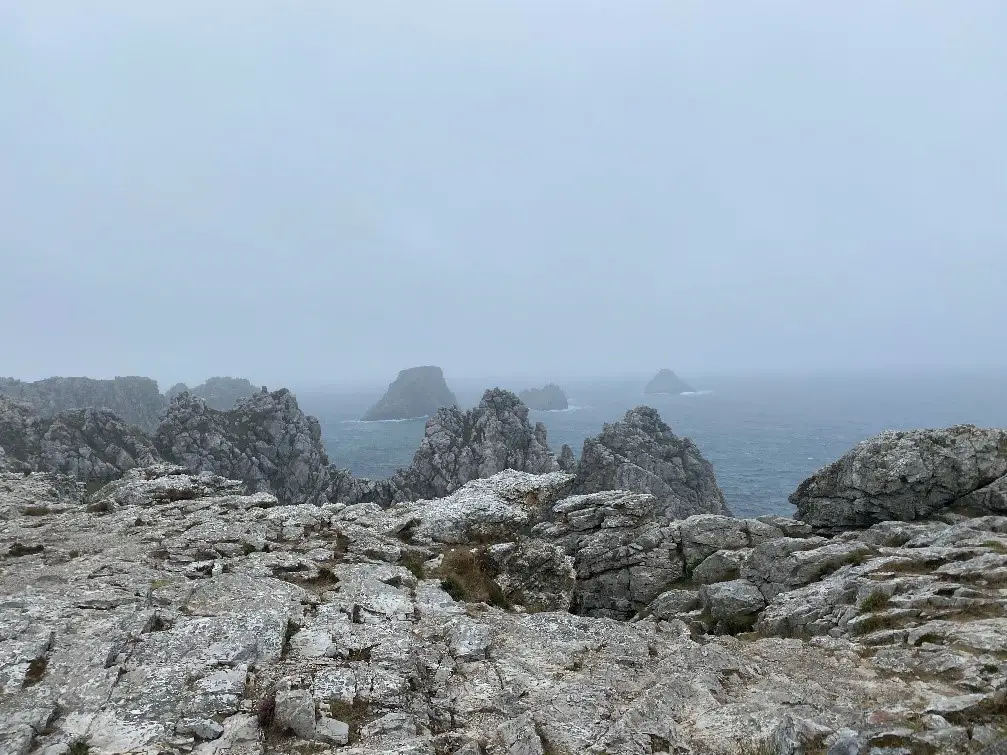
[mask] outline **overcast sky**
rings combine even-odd
[[[0,373],[33,379],[54,374],[148,374],[165,383],[230,373],[266,383],[390,379],[400,367],[434,362],[452,376],[620,374],[670,367],[685,375],[727,371],[1007,364],[1007,4],[1001,0],[786,1],[554,0],[110,1],[0,0],[0,316],[3,322]]]

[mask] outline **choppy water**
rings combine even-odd
[[[568,381],[563,385],[575,408],[561,412],[532,412],[532,420],[546,423],[554,452],[567,442],[578,454],[584,438],[597,434],[603,423],[617,421],[628,409],[644,403],[654,406],[677,434],[691,436],[712,464],[730,506],[739,517],[771,513],[792,514],[787,498],[801,480],[825,464],[837,458],[857,442],[886,429],[945,426],[963,422],[1007,428],[1007,373],[950,375],[885,375],[836,378],[728,378],[686,379],[700,391],[695,395],[644,397],[641,382]],[[408,464],[423,434],[425,420],[369,423],[353,422],[381,393],[380,386],[371,393],[297,392],[302,408],[320,419],[326,446],[333,461],[361,476],[383,477]],[[475,405],[482,390],[453,386],[463,406]],[[502,386],[518,389],[528,386]]]

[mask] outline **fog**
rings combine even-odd
[[[325,2],[61,2],[0,0],[0,315],[3,325],[0,373],[17,376],[146,374],[168,385],[228,373],[267,383],[390,380],[401,366],[439,363],[450,377],[638,374],[668,366],[683,374],[738,371],[950,368],[1007,365],[1003,296],[1007,273],[1007,3],[907,0],[832,3],[635,0],[461,0]]]

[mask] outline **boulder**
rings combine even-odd
[[[678,519],[701,513],[730,514],[722,492],[717,484],[712,467],[690,439],[677,437],[661,419],[657,411],[649,407],[639,407],[628,412],[620,422],[605,425],[598,437],[585,440],[578,469],[577,490],[581,493],[592,493],[607,490],[625,490],[653,494],[663,515],[669,519]]]
[[[362,419],[366,421],[408,419],[432,416],[441,408],[457,406],[456,398],[448,387],[440,367],[432,366],[421,366],[402,370],[388,388],[380,400],[366,412]]]
[[[797,509],[797,518],[824,532],[835,532],[853,528],[865,528],[877,522],[889,520],[910,521],[928,517],[961,500],[974,505],[997,506],[1003,482],[999,480],[1007,474],[1007,431],[979,428],[972,425],[958,425],[946,429],[887,432],[860,443],[838,460],[820,470],[802,483],[789,500]]]
[[[187,392],[196,398],[202,399],[210,408],[222,411],[227,411],[233,409],[242,401],[251,397],[260,390],[246,379],[229,377],[211,377],[201,384],[189,389],[183,382],[175,385],[165,393],[165,398],[169,403],[182,393]]]

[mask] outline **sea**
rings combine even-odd
[[[578,456],[584,439],[596,435],[605,423],[617,422],[628,409],[641,405],[654,406],[677,435],[691,437],[714,466],[716,477],[734,514],[747,517],[769,514],[791,515],[794,511],[787,498],[802,480],[843,454],[855,444],[886,429],[911,429],[969,423],[987,427],[1007,427],[1007,370],[960,373],[924,371],[880,374],[682,377],[697,390],[690,394],[662,396],[644,396],[642,379],[583,379],[560,381],[572,405],[566,411],[530,412],[531,422],[544,422],[553,452],[568,443]],[[366,389],[342,390],[335,388],[296,391],[302,410],[319,418],[330,461],[362,477],[383,478],[409,463],[424,434],[425,418],[399,421],[361,422],[358,418],[383,393],[384,385]],[[493,380],[449,381],[463,409],[475,405],[485,388],[495,387]],[[516,390],[541,385],[500,381],[500,387]]]

